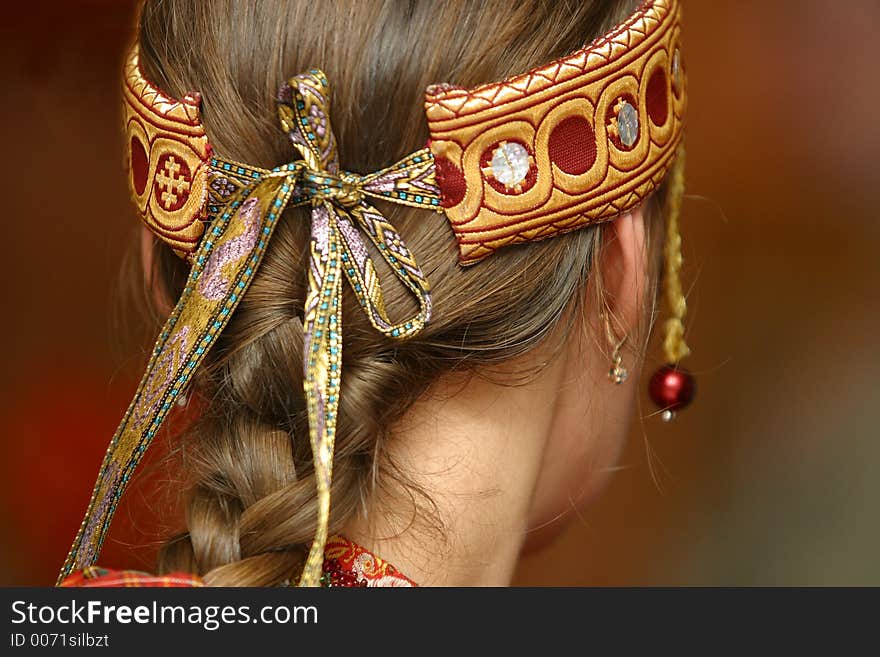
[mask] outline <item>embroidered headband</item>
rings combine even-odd
[[[333,455],[342,368],[342,281],[346,278],[373,327],[390,338],[404,339],[419,332],[431,318],[431,291],[410,250],[370,200],[376,198],[445,213],[453,228],[462,265],[472,265],[505,245],[544,239],[615,217],[638,206],[661,184],[680,150],[687,89],[680,56],[680,0],[646,0],[627,21],[579,51],[525,74],[469,90],[445,84],[428,87],[425,104],[430,139],[426,147],[377,172],[363,175],[341,170],[330,118],[331,88],[324,74],[315,68],[283,83],[276,100],[280,123],[299,159],[269,170],[227,160],[214,153],[200,119],[200,94],[191,93],[181,100],[170,98],[141,75],[136,45],[124,69],[124,116],[130,154],[130,192],[148,228],[192,265],[185,289],[161,332],[138,390],[108,448],[84,519],[58,579],[95,562],[119,500],[144,452],[248,289],[285,207],[311,206],[310,256],[304,318],[304,385],[318,497],[317,531],[300,577],[300,585],[318,585],[328,529]],[[674,306],[667,332],[667,359],[674,365],[688,352],[680,330],[684,306],[677,274],[680,263],[676,215],[667,218],[667,293]],[[386,315],[380,279],[365,241],[371,242],[398,280],[412,293],[419,311],[396,323]],[[664,400],[669,408],[686,405],[684,398]],[[672,187],[681,188],[681,176],[673,174]]]

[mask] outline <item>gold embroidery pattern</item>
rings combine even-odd
[[[686,101],[680,51],[680,0],[648,0],[626,23],[584,49],[524,75],[468,90],[442,85],[430,87],[426,95],[426,110],[431,136],[430,146],[439,170],[453,173],[439,178],[447,213],[459,244],[462,264],[473,264],[504,245],[547,238],[592,223],[610,219],[638,205],[660,184],[670,165],[682,135]],[[486,154],[504,141],[520,143],[534,155],[537,171],[533,185],[523,185],[521,193],[512,194],[491,184],[492,172],[485,169]]]
[[[130,194],[146,225],[182,255],[194,252],[203,233],[211,150],[200,117],[199,94],[190,94],[180,101],[169,98],[141,75],[138,63],[138,50],[134,47],[125,64],[123,92],[123,109],[127,138]]]

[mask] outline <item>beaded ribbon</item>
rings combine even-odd
[[[118,503],[136,467],[175,402],[230,319],[255,274],[283,210],[290,206],[311,205],[311,227],[308,287],[304,316],[304,385],[317,490],[318,512],[316,534],[299,581],[301,586],[319,586],[328,531],[334,445],[342,368],[342,280],[346,277],[371,325],[389,338],[402,339],[418,333],[431,318],[431,297],[428,283],[397,231],[366,199],[371,196],[410,206],[441,210],[432,154],[428,149],[419,150],[391,166],[366,176],[339,170],[336,140],[329,121],[330,89],[325,74],[315,69],[292,78],[280,88],[277,100],[281,126],[303,159],[268,170],[212,157],[208,210],[210,222],[193,259],[188,284],[158,339],[147,370],[105,456],[86,515],[58,579],[95,562]],[[387,316],[378,273],[364,236],[417,301],[418,312],[396,323]]]

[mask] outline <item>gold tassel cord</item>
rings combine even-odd
[[[666,221],[666,236],[664,248],[664,275],[663,292],[669,316],[664,323],[664,334],[663,349],[667,364],[677,364],[691,353],[685,339],[684,319],[686,315],[687,305],[681,282],[680,273],[683,264],[682,243],[679,227],[679,221],[685,186],[685,152],[683,146],[679,146],[674,164],[669,176],[669,189],[667,198]]]

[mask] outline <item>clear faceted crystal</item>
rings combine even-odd
[[[609,377],[614,383],[619,385],[623,383],[627,380],[628,376],[628,371],[623,367],[619,365],[615,365],[610,369],[609,373]]]
[[[528,151],[520,144],[505,142],[494,150],[491,161],[492,175],[499,182],[507,186],[514,186],[523,182],[528,174],[530,166]]]
[[[639,120],[637,111],[629,102],[623,101],[617,115],[617,128],[620,139],[624,146],[630,147],[637,141],[639,132]]]
[[[672,74],[673,84],[676,90],[680,89],[681,85],[681,63],[680,50],[676,49],[673,56],[671,70],[672,68]]]

